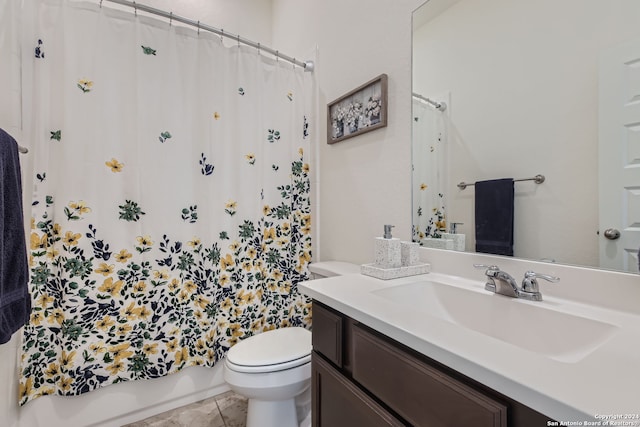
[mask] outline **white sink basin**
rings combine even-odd
[[[561,362],[574,363],[582,359],[606,342],[617,331],[617,326],[589,318],[561,312],[545,307],[546,302],[525,302],[479,289],[468,289],[428,280],[372,291],[373,294],[403,306],[406,310],[414,310],[452,323]]]

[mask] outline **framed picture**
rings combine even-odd
[[[328,104],[327,111],[327,143],[332,144],[357,135],[387,126],[387,75],[383,74],[370,81]]]

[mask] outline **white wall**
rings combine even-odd
[[[451,178],[448,192],[449,220],[464,223],[460,231],[467,234],[467,249],[474,249],[474,187],[461,191],[456,188],[457,183],[499,178],[526,178],[541,174],[546,175],[546,182],[540,186],[530,182],[515,183],[515,256],[530,259],[552,258],[564,263],[594,266],[598,265],[598,145],[598,55],[603,49],[639,34],[637,22],[638,6],[627,0],[604,2],[596,0],[541,0],[533,2],[502,0],[462,0],[418,30],[415,39],[414,84],[417,92],[426,96],[449,92],[450,96]]]
[[[0,2],[0,18],[3,24],[0,30],[0,127],[17,138],[21,127],[20,112],[20,73],[19,4],[13,1]],[[17,407],[18,379],[17,374],[18,334],[14,334],[13,338],[7,343],[0,345],[0,425],[14,427],[17,417]],[[7,25],[6,20],[10,16],[11,22]]]
[[[320,193],[314,201],[319,204],[319,211],[314,217],[319,227],[318,246],[314,255],[315,261],[334,259],[359,263],[373,262],[373,238],[382,235],[384,224],[395,224],[394,235],[404,239],[411,238],[411,194],[410,190],[411,140],[410,112],[411,106],[411,14],[424,0],[380,0],[358,1],[330,0],[274,0],[274,45],[287,52],[310,52],[317,45],[318,55],[316,75],[320,89],[319,146],[320,180],[316,185]],[[326,104],[382,73],[389,76],[389,105],[388,126],[332,145],[326,144]]]

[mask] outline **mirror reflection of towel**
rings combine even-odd
[[[476,240],[476,252],[487,253],[491,254],[513,256],[514,195],[514,182],[512,178],[482,181],[475,182],[475,218]]]

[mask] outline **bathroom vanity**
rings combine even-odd
[[[438,272],[386,281],[355,274],[299,283],[300,291],[313,299],[313,359],[312,368],[313,414],[315,427],[415,425],[420,426],[488,426],[531,427],[566,424],[605,421],[607,416],[628,416],[629,425],[640,426],[640,404],[637,387],[640,382],[640,353],[636,350],[640,337],[640,309],[628,300],[638,301],[640,294],[636,276],[624,275],[606,285],[613,294],[598,292],[598,280],[583,281],[583,270],[555,265],[552,272],[562,278],[560,283],[541,286],[543,301],[530,301],[495,294],[484,289],[483,273],[473,269],[473,262],[487,262],[476,255],[459,254],[451,269],[466,276]],[[521,266],[513,260],[504,263],[515,277],[522,278]],[[448,271],[449,265],[433,255],[439,267]],[[526,267],[540,270],[536,264],[529,263]]]
[[[544,426],[551,419],[413,350],[351,318],[315,300],[313,306],[314,323],[313,330],[312,385],[314,426],[346,427],[351,426],[462,426],[491,427],[522,426]]]

